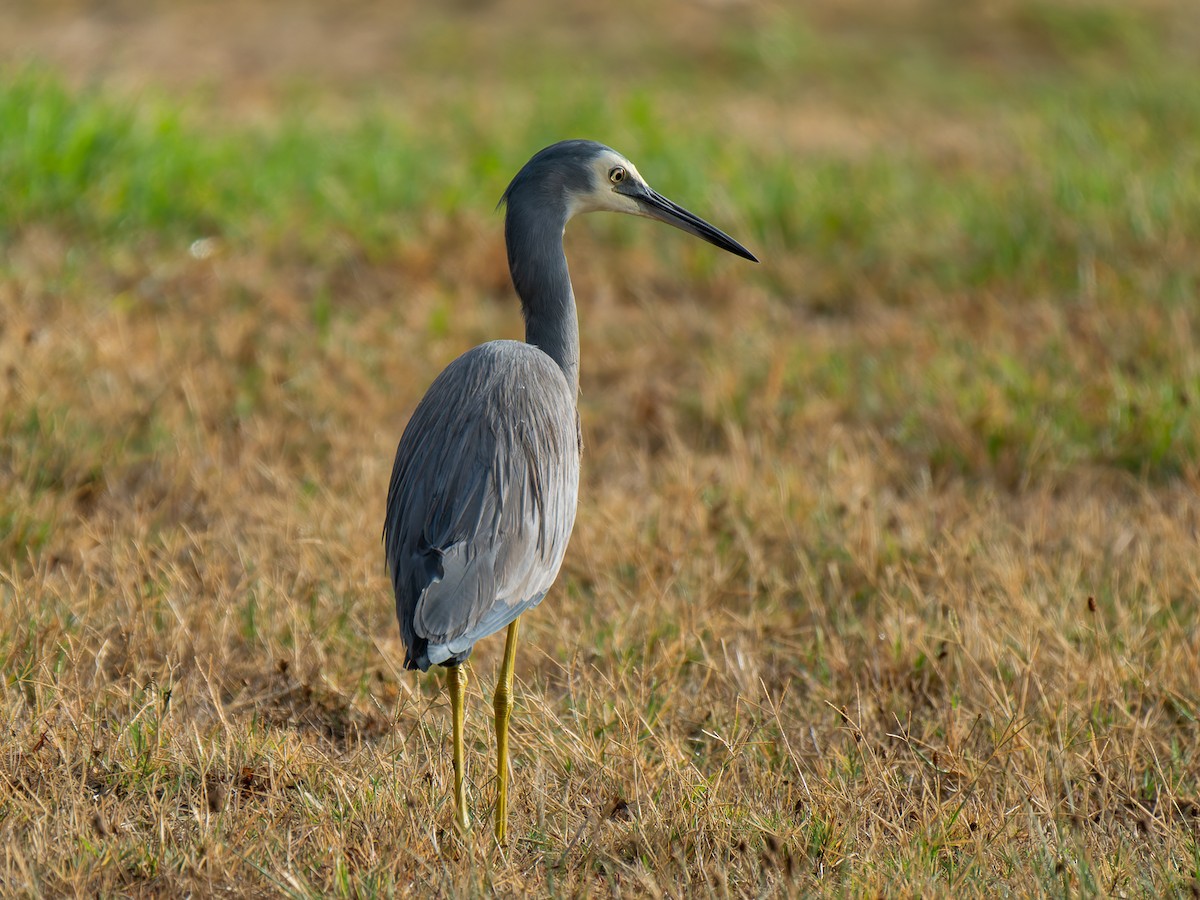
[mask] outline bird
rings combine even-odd
[[[508,265],[525,320],[525,341],[494,340],[472,348],[450,363],[432,383],[410,417],[397,447],[387,498],[382,538],[409,670],[444,666],[451,704],[456,826],[464,835],[470,826],[464,783],[465,662],[478,641],[507,628],[503,658],[493,700],[497,741],[497,788],[493,830],[500,846],[506,842],[508,798],[508,726],[513,705],[513,672],[520,615],[540,604],[558,575],[575,521],[582,451],[582,433],[578,409],[580,347],[577,308],[562,243],[566,222],[583,212],[612,211],[660,220],[754,263],[759,260],[736,240],[654,191],[627,158],[595,140],[565,140],[540,150],[518,172],[501,197]]]

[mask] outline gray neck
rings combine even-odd
[[[559,364],[574,394],[578,391],[579,359],[579,337],[576,307],[562,244],[563,229],[569,216],[565,200],[546,196],[542,191],[532,197],[526,192],[520,192],[508,198],[505,228],[509,264],[513,283],[520,298],[526,325],[526,342],[539,348]]]

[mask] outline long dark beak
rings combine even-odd
[[[736,255],[754,262],[758,262],[757,258],[736,240],[702,219],[674,203],[647,186],[640,185],[630,185],[627,194],[636,200],[644,216],[662,221],[700,238],[718,247]]]

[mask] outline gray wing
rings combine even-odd
[[[434,382],[412,416],[399,443],[390,485],[383,536],[409,669],[465,660],[476,641],[502,628],[542,599],[559,572],[575,517],[581,448],[574,395],[560,368],[540,350],[521,342],[495,341],[477,347],[455,360]]]

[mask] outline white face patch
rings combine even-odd
[[[587,194],[572,196],[571,215],[597,211],[610,211],[638,215],[642,212],[636,201],[617,190],[618,187],[627,187],[634,183],[646,184],[632,162],[612,151],[606,149],[593,160],[593,190]],[[623,174],[615,176],[620,180],[614,181],[614,170],[622,170]]]

